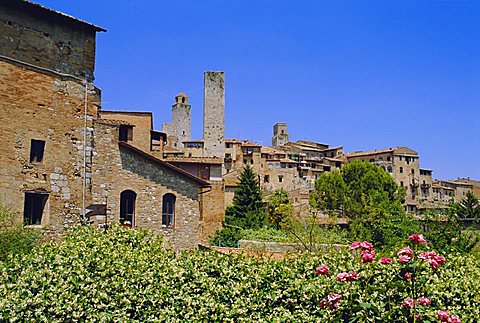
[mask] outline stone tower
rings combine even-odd
[[[289,136],[287,130],[287,124],[285,123],[276,123],[273,128],[272,146],[281,146],[285,144],[289,141]]]
[[[203,136],[204,142],[204,157],[218,157],[223,159],[225,154],[225,106],[224,83],[224,72],[218,72],[208,71],[204,73],[204,132]]]
[[[175,98],[175,102],[172,106],[172,119],[171,123],[164,123],[161,130],[167,134],[168,141],[168,145],[183,151],[184,147],[183,142],[191,140],[191,107],[188,102],[188,96],[183,93],[179,93]]]

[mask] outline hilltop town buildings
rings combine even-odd
[[[353,160],[362,160],[376,164],[391,174],[407,193],[405,207],[409,212],[442,207],[452,200],[460,200],[470,189],[479,196],[480,186],[478,182],[467,179],[440,181],[432,179],[432,170],[421,168],[418,153],[406,146],[372,151],[345,153],[342,147],[302,140],[291,142],[286,123],[276,123],[273,128],[272,146],[262,146],[251,141],[225,138],[225,81],[223,72],[204,72],[204,122],[203,137],[194,141],[191,137],[191,107],[187,94],[181,93],[174,98],[170,122],[162,124],[162,131],[154,130],[152,112],[105,111],[101,106],[101,91],[93,84],[94,78],[96,33],[106,31],[102,28],[27,1],[13,0],[1,3],[0,20],[0,98],[2,133],[2,144],[0,148],[0,202],[12,208],[19,222],[57,232],[78,222],[89,222],[102,227],[112,222],[148,228],[164,235],[175,249],[194,248],[221,227],[225,207],[232,203],[239,176],[246,164],[251,166],[257,175],[261,189],[267,193],[277,189],[284,189],[289,193],[298,214],[308,210],[308,198],[316,180],[323,172],[330,172]]]

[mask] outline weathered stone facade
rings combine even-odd
[[[224,158],[225,152],[225,100],[224,77],[224,72],[213,72],[209,71],[204,73],[204,133],[203,137],[204,141],[204,157],[215,157]]]
[[[193,176],[188,176],[173,166],[166,163],[127,143],[118,142],[119,126],[100,119],[95,124],[95,150],[94,167],[93,202],[97,204],[107,203],[107,222],[119,222],[121,193],[128,190],[136,194],[132,225],[145,228],[151,229],[164,235],[175,249],[191,249],[196,247],[201,239],[201,230],[200,191],[209,184]],[[162,197],[169,193],[175,196],[174,220],[172,226],[168,226],[162,223]],[[96,221],[100,224],[105,223],[105,217],[97,216]]]
[[[172,107],[172,119],[171,123],[166,123],[162,124],[162,132],[167,133],[168,142],[167,144],[171,147],[181,150],[184,150],[184,141],[190,141],[191,137],[191,107],[188,101],[188,97],[183,93],[179,93],[175,98],[175,102]]]

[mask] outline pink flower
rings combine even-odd
[[[436,256],[436,252],[430,251],[432,252],[424,252],[420,253],[418,257],[421,259],[427,260],[428,259],[434,258]]]
[[[445,311],[439,310],[437,313],[437,318],[441,319],[442,320],[448,320],[449,316],[449,313]]]
[[[331,310],[337,309],[340,305],[340,300],[341,296],[338,294],[329,294],[328,296],[328,300],[324,299],[321,301],[319,305],[321,309],[324,309],[328,307]]]
[[[406,272],[404,276],[405,279],[408,280],[412,277],[412,274],[408,272]]]
[[[347,277],[349,277],[349,274],[345,272],[343,273],[341,273],[337,275],[337,280],[341,282],[343,282],[347,281]]]
[[[445,262],[446,261],[445,257],[441,256],[435,256],[433,259],[440,264]]]
[[[330,270],[328,266],[324,265],[320,265],[320,266],[316,268],[316,274],[319,275],[326,275],[328,274]]]
[[[327,300],[323,299],[320,303],[319,305],[321,309],[325,309],[327,306]]]
[[[372,250],[369,251],[367,250],[363,251],[362,252],[362,257],[361,259],[362,263],[370,263],[374,261],[375,256],[375,252]]]
[[[360,248],[360,245],[361,243],[357,241],[356,241],[354,242],[353,242],[349,248],[350,250],[354,250]]]
[[[447,319],[447,322],[449,323],[461,323],[461,321],[458,316],[453,315],[451,316]]]
[[[353,281],[358,279],[359,277],[359,275],[358,274],[354,272],[350,272],[348,278],[347,276],[347,281]]]
[[[415,305],[415,301],[413,299],[409,298],[407,299],[406,299],[402,302],[401,306],[403,307],[401,308],[413,308]]]
[[[373,248],[373,244],[369,242],[365,241],[360,243],[360,248],[361,246],[362,251],[368,250],[372,250]]]
[[[420,320],[421,322],[422,318],[420,314],[416,314],[416,316],[415,314],[416,320]]]
[[[411,257],[406,255],[403,255],[399,257],[398,262],[399,263],[406,263],[410,261],[411,259]]]
[[[345,282],[348,281],[350,282],[354,280],[358,279],[359,275],[356,273],[352,272],[348,273],[344,272],[337,275],[337,280],[341,282]]]
[[[423,235],[421,234],[413,234],[411,235],[407,238],[411,241],[416,245],[424,244],[427,243],[427,242]]]
[[[429,306],[431,304],[431,300],[427,297],[424,296],[420,297],[417,301],[417,303],[425,306]]]
[[[436,260],[432,259],[428,259],[427,261],[431,266],[435,271],[439,266],[439,264]]]
[[[389,264],[393,261],[392,260],[391,258],[383,257],[382,257],[380,261],[381,264]]]
[[[411,258],[413,255],[413,251],[412,249],[408,247],[405,247],[401,249],[397,252],[397,256],[407,256]]]

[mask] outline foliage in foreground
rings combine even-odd
[[[357,304],[378,310],[378,314],[358,311],[358,322],[376,321],[393,306],[401,306],[386,296],[385,289],[391,280],[395,280],[403,265],[395,262],[388,266],[375,262],[365,264],[355,260],[356,256],[349,251],[337,251],[329,254],[300,256],[296,258],[265,262],[246,257],[222,255],[211,252],[172,252],[164,249],[162,239],[147,232],[115,227],[106,234],[84,228],[78,229],[59,243],[43,245],[34,252],[0,265],[0,321],[169,321],[260,321],[264,322],[297,321],[342,322],[335,311],[322,309],[320,304],[331,292],[342,291],[358,296],[351,302],[346,298],[340,299],[340,308]],[[440,269],[425,277],[425,292],[434,307],[459,315],[463,322],[479,321],[480,266],[473,257],[450,255]],[[315,269],[321,264],[328,264],[336,272],[360,272],[360,278],[348,285],[330,277],[316,276]],[[409,293],[399,290],[394,299],[406,299]]]
[[[20,223],[16,223],[13,220],[13,216],[9,209],[1,205],[0,206],[0,261],[6,260],[10,255],[17,254],[24,254],[29,252],[37,245],[41,242],[42,236],[41,232],[33,229],[24,228]]]

